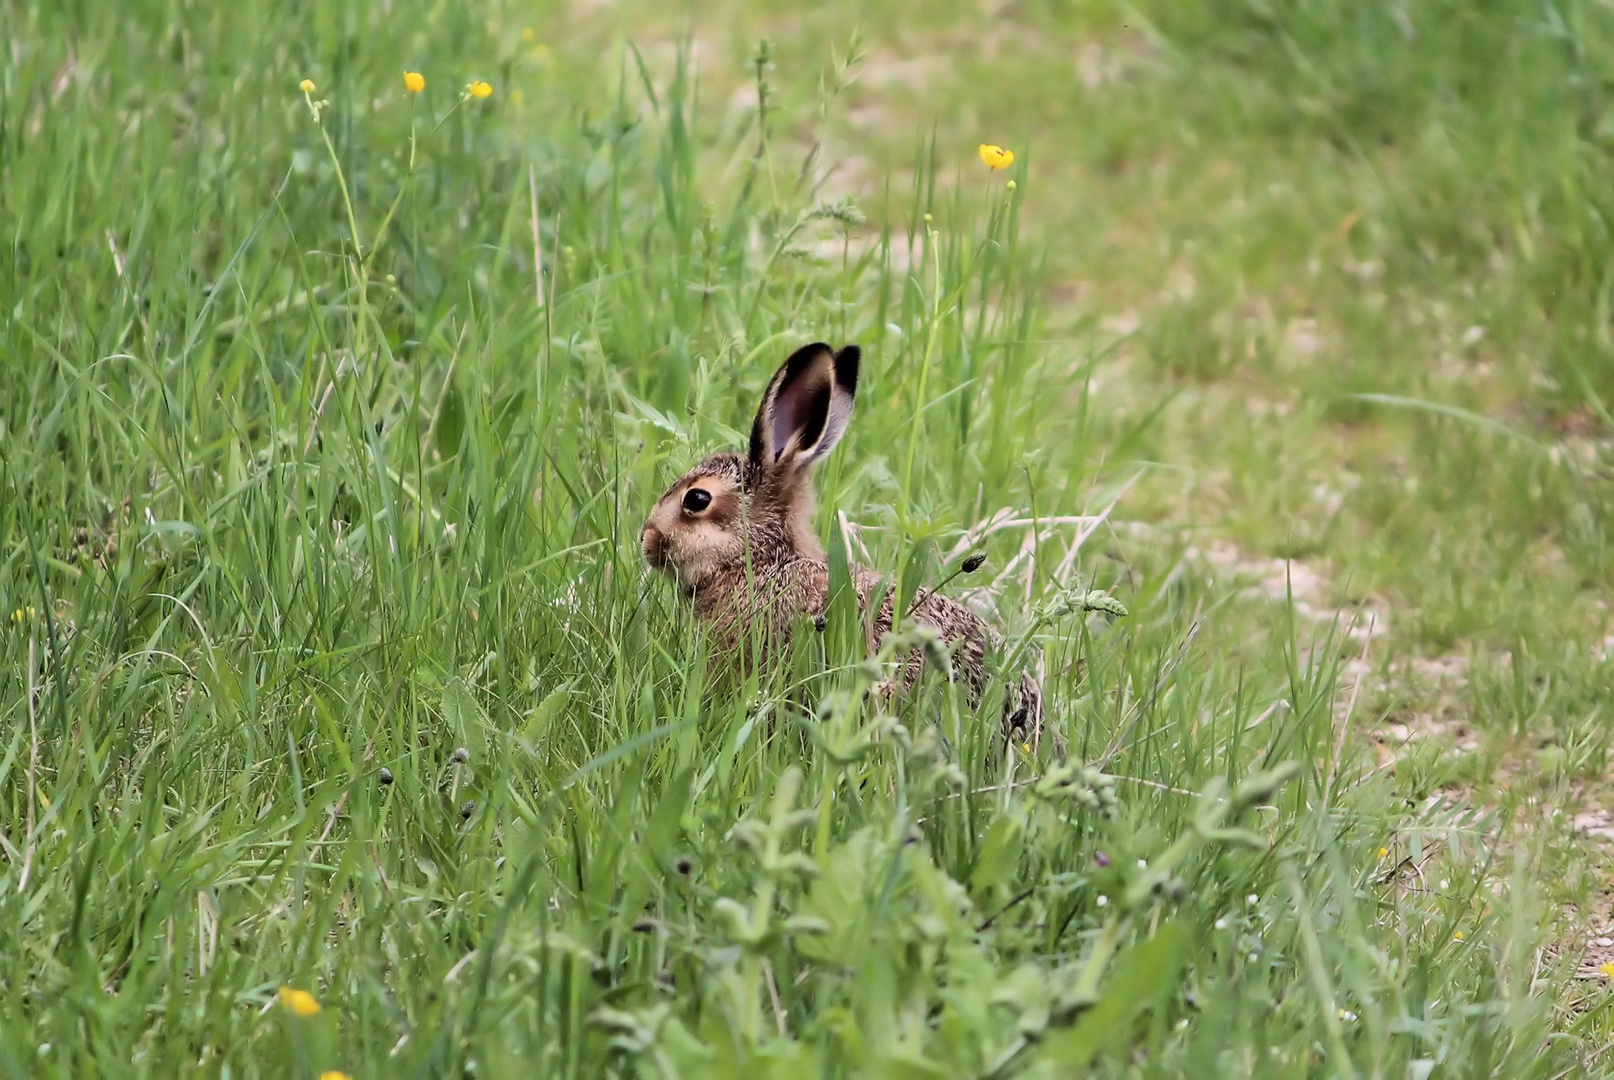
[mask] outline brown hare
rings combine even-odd
[[[641,531],[642,552],[650,566],[673,576],[694,603],[696,613],[728,644],[739,648],[747,634],[760,628],[772,644],[786,642],[799,618],[823,616],[828,601],[829,571],[825,552],[811,528],[814,508],[810,471],[842,438],[852,417],[861,351],[850,345],[836,353],[825,343],[813,343],[794,352],[771,379],[753,424],[747,453],[714,453],[679,479],[661,496]],[[976,703],[986,686],[985,655],[997,639],[985,622],[968,607],[928,592],[909,609],[915,619],[934,628],[952,651],[953,675],[962,680]],[[1037,744],[1042,728],[1041,690],[1035,678],[1026,672],[1006,698],[1002,720],[1005,737]],[[870,570],[853,566],[860,609],[865,612],[882,578]],[[887,585],[873,624],[873,643],[891,629],[893,597]],[[919,663],[907,663],[904,682],[917,678]]]

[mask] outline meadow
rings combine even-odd
[[[534,4],[503,0],[0,0],[0,1073],[12,1077],[1223,1077],[1550,1078],[1614,1073],[1614,819],[1608,773],[1614,453],[1614,10],[1598,0],[1134,0]],[[1049,721],[1067,747],[1001,745],[995,711],[933,674],[896,702],[872,693],[903,643],[868,659],[844,604],[774,666],[737,669],[639,553],[638,529],[662,488],[710,450],[740,447],[765,382],[790,350],[812,340],[861,344],[865,368],[850,434],[818,471],[818,532],[841,560],[967,601],[1041,666]],[[981,143],[1014,151],[1002,170],[981,159]]]

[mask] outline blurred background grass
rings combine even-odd
[[[12,1076],[417,1074],[866,1075],[1581,1075],[1607,1071],[1605,789],[1610,395],[1608,176],[1614,15],[1603,3],[1173,3],[576,5],[0,0],[0,300],[0,711],[1,1066]],[[712,687],[688,612],[641,568],[633,536],[659,487],[705,450],[738,442],[758,390],[793,341],[860,340],[871,364],[852,433],[821,475],[823,534],[841,524],[857,558],[934,579],[968,530],[996,518],[1106,517],[1077,548],[1075,524],[1004,527],[983,541],[992,565],[964,594],[1016,633],[1061,586],[1110,588],[1134,613],[1045,635],[1051,713],[1078,756],[1119,778],[1114,821],[1030,782],[1049,762],[998,764],[960,702],[933,687],[876,746],[857,710],[806,719],[772,686]],[[1302,774],[1245,823],[1260,831],[1254,851],[1196,830],[1197,792],[1286,760]],[[811,886],[734,843],[737,821],[772,821],[769,799],[794,763],[817,824],[775,837],[821,869]],[[752,940],[721,901],[827,924]],[[282,983],[312,989],[327,1008],[304,1022],[273,1004]],[[981,141],[1015,149],[1013,172],[991,175],[974,154]],[[328,146],[296,84],[314,81]],[[1159,895],[1123,900],[1165,864]],[[454,106],[473,77],[495,93]],[[1102,969],[1098,999],[1072,989]]]

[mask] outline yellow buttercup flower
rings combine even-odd
[[[1386,847],[1380,847],[1377,852],[1378,858],[1383,859],[1389,854],[1389,849]]]
[[[305,78],[300,82],[299,87],[302,92],[306,94],[310,94],[314,92],[316,87],[312,80]]]
[[[282,986],[279,991],[279,999],[282,1005],[299,1017],[310,1017],[319,1013],[322,1007],[315,997],[307,991],[286,986]]]
[[[30,605],[15,610],[11,615],[11,622],[21,625],[26,622],[34,620],[38,614],[37,609]]]
[[[404,74],[404,82],[407,90],[411,93],[418,93],[425,89],[426,81],[421,73],[413,71],[406,71]]]
[[[493,92],[493,88],[488,82],[481,80],[477,80],[470,83],[469,91],[472,96],[481,99],[485,99],[491,96]]]
[[[1465,933],[1458,929],[1453,936],[1454,940],[1461,942],[1465,940]]]
[[[1013,152],[1000,146],[992,144],[981,144],[979,148],[979,154],[983,162],[993,170],[1001,170],[1009,168],[1013,164],[1015,156]]]
[[[351,1080],[348,1074],[335,1070],[328,1070],[319,1073],[319,1080]]]
[[[1597,970],[1606,977],[1614,978],[1614,962],[1605,962],[1598,966]]]

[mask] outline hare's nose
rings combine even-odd
[[[659,568],[664,564],[664,545],[662,533],[655,526],[647,524],[641,532],[641,547],[646,560],[652,567]]]

